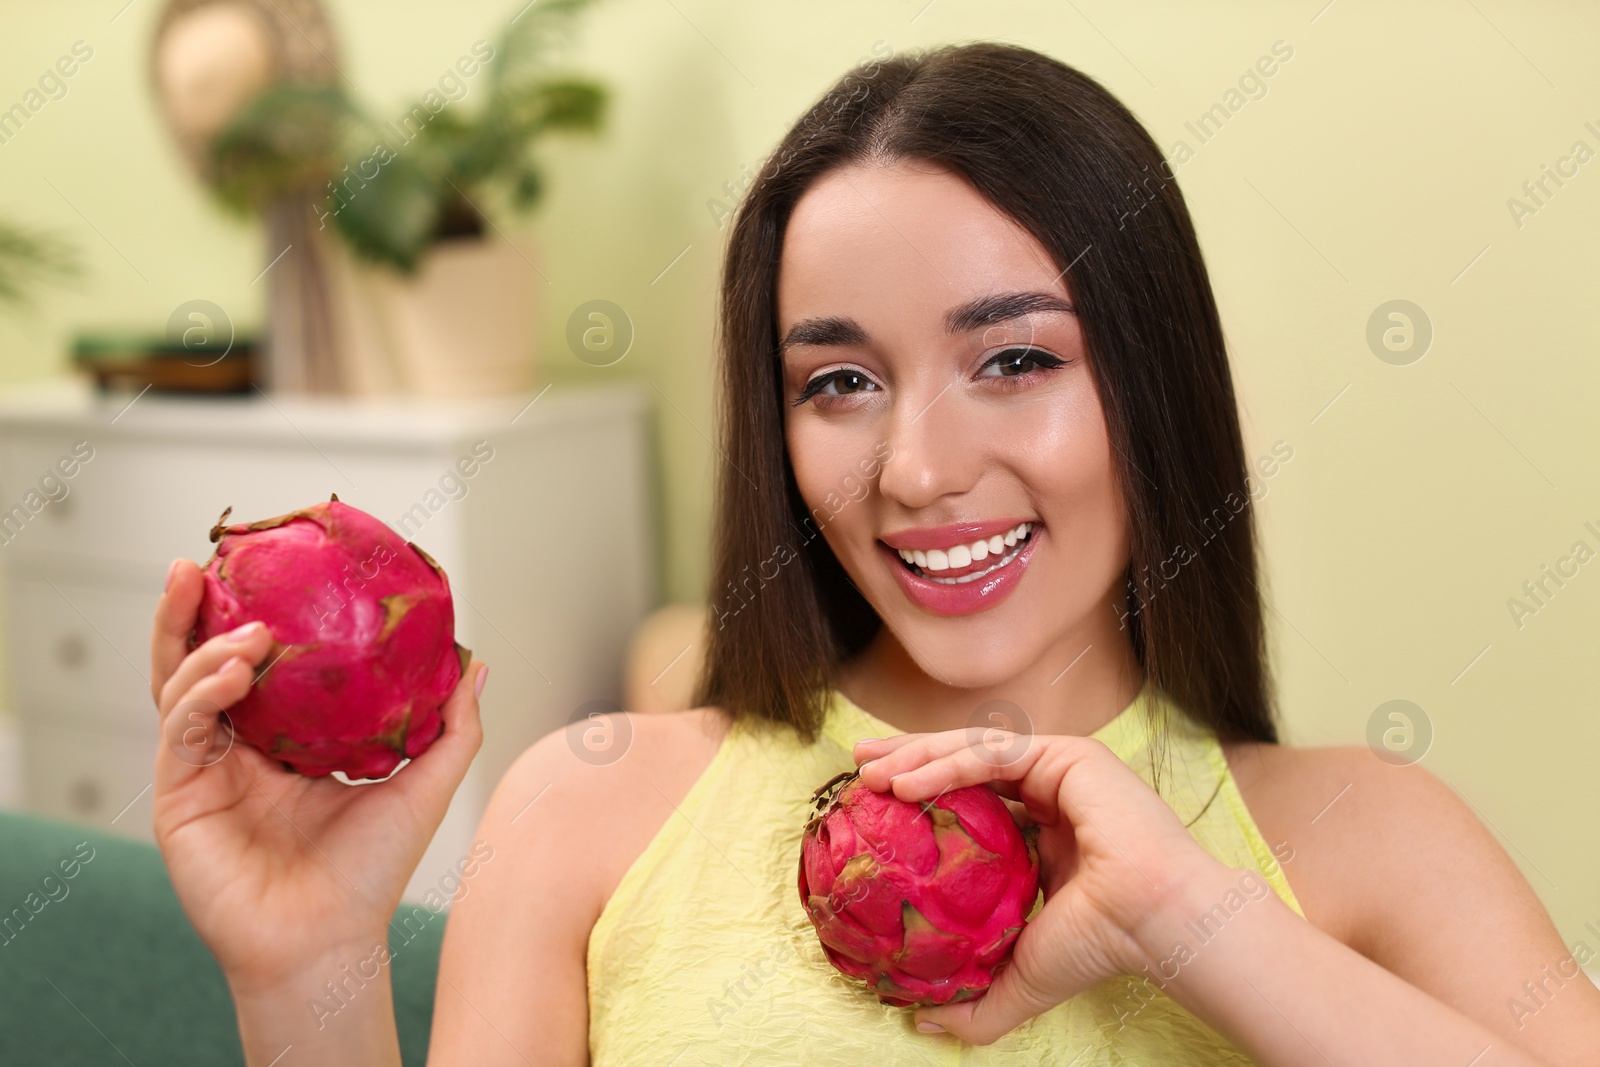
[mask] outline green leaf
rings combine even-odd
[[[496,44],[496,53],[489,65],[491,86],[514,86],[531,77],[541,75],[547,66],[550,54],[570,41],[571,33],[577,15],[592,5],[592,0],[537,0],[519,11]]]
[[[542,195],[544,186],[541,174],[530,166],[515,175],[512,183],[511,196],[512,204],[515,209],[525,211],[534,206]]]
[[[28,231],[0,221],[0,301],[16,306],[24,304],[31,290],[46,280],[79,275],[82,268],[75,246],[50,234]]]
[[[288,192],[321,189],[337,169],[350,124],[360,116],[340,86],[285,83],[271,87],[256,96],[210,144],[211,186],[224,203],[242,212],[255,211],[272,199]]]
[[[576,131],[591,131],[599,128],[607,98],[603,87],[590,80],[568,78],[556,79],[527,86],[515,94],[507,94],[501,107],[503,120],[514,135],[529,140],[548,129],[562,129]]]
[[[423,169],[405,146],[378,165],[371,179],[363,175],[373,173],[370,166],[363,171],[360,186],[353,183],[342,189],[341,197],[323,206],[330,214],[338,230],[356,255],[371,262],[387,264],[406,274],[414,271],[420,258],[433,238],[449,186]]]
[[[605,102],[605,91],[596,83],[575,79],[562,79],[525,86],[514,92],[502,93],[491,99],[471,136],[455,142],[454,165],[458,185],[476,185],[504,177],[514,184],[526,168],[526,158],[532,142],[549,129],[588,130],[598,127]]]

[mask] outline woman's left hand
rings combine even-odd
[[[1177,903],[1187,882],[1222,866],[1192,838],[1170,806],[1104,743],[1088,737],[1021,735],[991,730],[981,742],[967,729],[918,733],[856,743],[854,754],[867,787],[910,801],[925,801],[953,788],[989,783],[1001,796],[1020,802],[1040,829],[1038,838],[1044,906],[1018,937],[1011,957],[982,998],[916,1010],[917,1024],[934,1023],[972,1044],[986,1044],[1105,978],[1136,972],[1148,962],[1139,948],[1141,929]]]

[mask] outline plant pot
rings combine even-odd
[[[510,241],[495,235],[484,238],[459,238],[439,242],[425,254],[416,273],[408,277],[389,269],[353,262],[345,252],[338,270],[340,347],[354,394],[406,393],[439,396],[491,396],[529,391],[534,381],[542,279],[535,269],[536,250],[528,240]]]

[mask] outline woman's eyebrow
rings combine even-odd
[[[1076,314],[1072,302],[1057,294],[1034,291],[997,294],[981,297],[949,309],[944,318],[947,333],[953,336],[1021,317],[1031,313],[1052,311]],[[819,317],[800,320],[791,327],[779,345],[779,355],[792,346],[801,345],[830,346],[858,346],[868,343],[868,335],[858,322],[848,317]]]

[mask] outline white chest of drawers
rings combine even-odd
[[[455,597],[458,640],[493,668],[482,702],[486,742],[406,894],[418,900],[468,854],[478,816],[502,773],[527,745],[564,724],[585,701],[619,699],[623,656],[631,630],[655,602],[647,396],[633,386],[562,390],[487,401],[383,400],[352,404],[304,398],[173,399],[156,395],[99,397],[74,380],[0,391],[0,565],[4,574],[4,628],[10,702],[20,727],[26,805],[34,811],[136,836],[150,837],[150,771],[158,738],[148,681],[150,624],[169,562],[182,555],[203,563],[213,550],[207,532],[228,505],[230,523],[269,517],[328,499],[329,493],[380,518],[433,556],[447,572]]]

